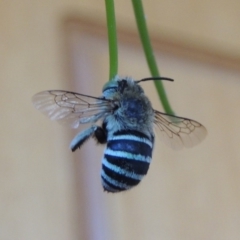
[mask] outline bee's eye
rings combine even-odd
[[[123,93],[125,88],[127,87],[127,80],[122,79],[124,80],[118,82],[118,91],[121,93]]]

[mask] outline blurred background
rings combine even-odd
[[[211,240],[240,239],[240,133],[238,121],[240,117],[239,105],[240,101],[240,18],[239,14],[240,2],[232,0],[215,1],[211,0],[177,1],[155,0],[143,1],[147,21],[161,75],[175,79],[174,83],[164,83],[172,106],[177,115],[194,119],[202,123],[208,130],[208,137],[195,148],[177,151],[168,148],[157,138],[152,162],[149,172],[140,185],[130,191],[117,194],[108,194],[103,192],[100,180],[101,159],[104,147],[95,144],[93,140],[88,141],[81,149],[74,153],[69,150],[69,143],[76,133],[83,129],[74,130],[50,121],[32,106],[31,97],[39,91],[51,89],[64,89],[100,97],[103,84],[108,80],[108,49],[104,1],[90,0],[38,0],[4,1],[0,1],[0,100],[1,111],[0,138],[0,240],[30,240],[34,239],[67,240],[149,239],[178,240],[207,239]],[[116,13],[119,36],[119,74],[137,79],[150,76],[137,33],[131,2],[126,0],[115,2]],[[142,84],[156,109],[162,110],[152,82]]]

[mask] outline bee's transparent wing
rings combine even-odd
[[[50,90],[38,93],[32,97],[32,101],[35,108],[39,110],[48,116],[51,120],[55,120],[61,123],[66,123],[71,125],[71,127],[76,128],[78,127],[80,123],[84,123],[95,122],[101,118],[107,115],[111,109],[111,101],[105,99],[94,97],[72,92],[59,90]]]
[[[161,139],[168,145],[174,149],[178,150],[184,147],[190,148],[196,145],[202,141],[205,137],[207,135],[207,131],[205,127],[203,125],[196,121],[186,118],[179,117],[170,115],[154,110],[154,122],[159,130]]]

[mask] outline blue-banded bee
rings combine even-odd
[[[150,101],[144,93],[143,89],[138,83],[149,80],[174,80],[167,78],[147,78],[136,81],[129,77],[122,78],[117,75],[113,80],[107,83],[103,88],[103,92],[101,97],[95,97],[67,91],[56,90],[52,90],[41,92],[33,96],[33,103],[35,107],[44,113],[52,120],[69,123],[73,128],[77,128],[80,124],[91,123],[90,127],[76,135],[70,145],[71,150],[74,151],[82,146],[90,137],[94,137],[98,143],[106,144],[102,164],[101,176],[103,189],[108,192],[118,192],[130,189],[138,184],[147,173],[151,162],[154,143],[154,133],[153,128],[155,124],[159,130],[160,136],[167,144],[176,149],[184,147],[191,147],[197,144],[203,140],[207,132],[204,126],[193,120],[186,118],[168,115],[153,109]],[[95,125],[98,120],[103,121],[101,126]]]

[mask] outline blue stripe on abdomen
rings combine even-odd
[[[118,133],[118,134],[109,139],[102,163],[102,173],[101,171],[102,182],[104,189],[109,192],[117,192],[126,190],[131,188],[139,183],[143,177],[147,173],[151,159],[152,153],[152,149],[153,141],[152,141],[144,135],[140,137],[135,135],[122,135]]]
[[[107,145],[108,148],[114,151],[123,151],[129,153],[135,154],[139,154],[143,156],[152,157],[152,149],[150,146],[143,142],[136,141],[130,140],[123,139],[119,140],[110,140]]]

